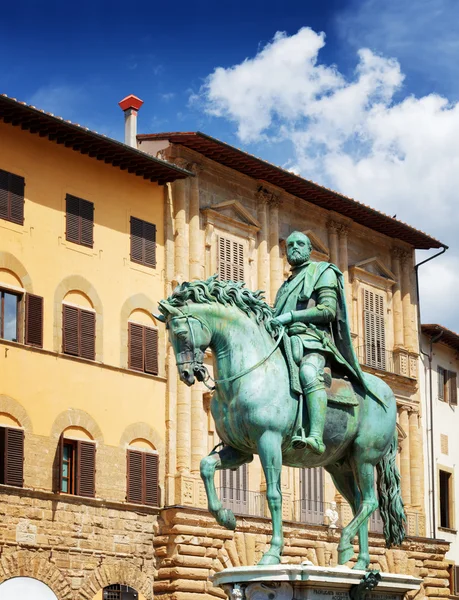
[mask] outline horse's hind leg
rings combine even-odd
[[[283,548],[282,511],[281,476],[282,465],[281,436],[274,432],[267,430],[262,435],[258,442],[258,452],[265,476],[267,487],[266,493],[268,504],[272,519],[272,535],[270,547],[258,563],[260,565],[270,565],[279,563]]]
[[[253,455],[244,453],[230,446],[225,446],[219,451],[213,451],[206,457],[201,460],[200,468],[200,472],[205,488],[208,501],[208,509],[220,525],[232,530],[236,529],[236,520],[232,511],[224,508],[217,494],[215,486],[215,470],[220,470],[229,468],[234,469],[253,460]]]
[[[337,489],[350,505],[354,516],[355,516],[360,505],[361,501],[361,494],[356,484],[354,476],[350,468],[346,469],[342,466],[338,466],[332,465],[325,468],[330,474]],[[359,540],[359,553],[357,561],[353,568],[365,570],[370,563],[370,557],[368,543],[368,525],[365,524],[360,527],[358,532]]]

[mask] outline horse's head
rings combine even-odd
[[[188,306],[180,308],[174,307],[166,301],[160,301],[159,308],[163,318],[161,320],[166,323],[169,334],[169,338],[174,350],[175,356],[180,378],[184,383],[191,387],[195,381],[195,376],[199,381],[203,381],[208,374],[203,364],[205,351],[209,346],[211,338],[211,333],[208,327],[201,318],[190,313]]]

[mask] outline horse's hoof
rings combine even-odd
[[[341,549],[338,548],[338,562],[340,565],[344,564],[350,560],[354,555],[354,551],[353,547],[350,545]]]
[[[222,526],[230,530],[236,530],[236,519],[232,511],[228,509],[221,509],[216,513],[215,517],[218,523]]]
[[[367,570],[368,567],[371,561],[363,559],[358,559],[356,563],[352,568],[354,569],[352,570]]]
[[[258,566],[275,565],[280,563],[280,556],[279,554],[271,553],[269,551],[265,553],[261,559],[257,564]]]

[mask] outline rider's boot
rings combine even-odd
[[[304,440],[306,445],[310,447],[313,452],[320,455],[324,453],[326,448],[323,439],[323,434],[325,422],[327,406],[327,394],[325,389],[318,389],[305,394],[309,416],[310,426],[309,436]]]

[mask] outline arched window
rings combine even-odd
[[[63,303],[63,353],[91,360],[95,360],[96,313],[90,300],[82,292],[72,291],[65,296]]]
[[[136,590],[126,585],[122,584],[113,584],[104,588],[103,593],[103,600],[138,600],[138,594]]]
[[[127,450],[127,502],[156,506],[160,506],[159,471],[159,455],[151,444],[147,440],[137,439],[131,442]]]
[[[139,309],[132,312],[129,318],[128,325],[128,367],[134,370],[156,375],[158,374],[158,331],[154,324],[152,317],[144,311]]]
[[[95,466],[96,446],[88,432],[79,427],[69,427],[61,434],[57,451],[57,462],[55,487],[57,492],[88,497],[95,497]]]
[[[0,484],[10,485],[17,487],[23,487],[24,440],[24,432],[19,422],[11,416],[4,413],[0,413]]]

